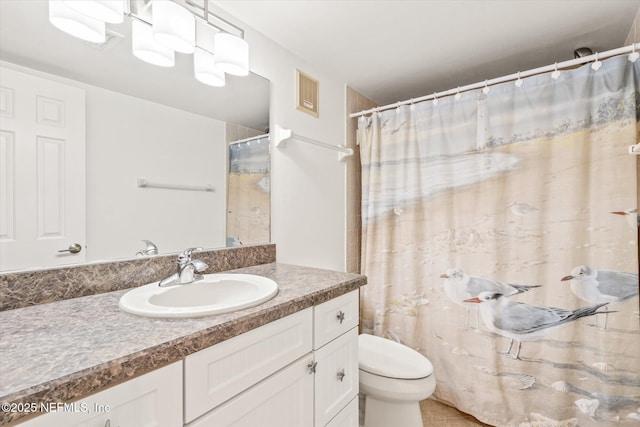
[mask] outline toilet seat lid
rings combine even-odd
[[[430,376],[433,372],[433,366],[429,360],[418,352],[400,343],[379,337],[367,334],[361,334],[359,337],[359,368],[369,373],[390,378],[405,379],[420,379]]]

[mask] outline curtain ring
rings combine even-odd
[[[460,100],[461,99],[460,86],[457,87],[456,95],[453,97],[457,100]]]
[[[488,86],[488,81],[489,80],[485,79],[485,84],[483,89],[482,90],[482,91],[485,95],[489,93],[490,92],[490,88]]]
[[[517,80],[515,82],[515,86],[517,87],[521,87],[523,83],[523,82],[520,75],[521,73],[522,72],[518,71],[517,76]]]
[[[601,68],[602,64],[598,57],[598,52],[596,52],[595,57],[595,61],[596,62],[592,63],[591,68],[595,71],[599,70]]]
[[[551,73],[551,77],[556,80],[559,78],[560,74],[560,72],[557,67],[557,62],[556,62],[554,67],[554,71]]]

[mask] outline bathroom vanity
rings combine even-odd
[[[357,426],[358,361],[357,354],[359,287],[366,283],[365,276],[273,263],[235,270],[231,272],[260,275],[278,282],[278,295],[261,305],[231,313],[191,319],[156,319],[130,315],[118,309],[118,300],[126,291],[117,291],[0,312],[3,329],[0,338],[3,348],[1,401],[12,411],[2,411],[0,425],[21,425],[25,427],[54,426],[138,427],[156,425],[165,427],[246,426],[337,427]]]

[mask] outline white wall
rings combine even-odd
[[[636,14],[624,44],[625,46],[629,45],[633,43],[638,43],[640,40],[640,28],[638,28],[638,24],[640,24],[640,7]]]
[[[345,189],[346,169],[345,164],[337,161],[337,153],[297,141],[289,140],[285,149],[272,147],[271,196],[272,204],[271,241],[277,245],[277,260],[280,262],[345,271]],[[334,80],[317,67],[312,66],[255,30],[216,7],[215,12],[242,27],[250,47],[250,67],[252,71],[269,79],[271,83],[270,114],[271,130],[276,124],[291,129],[295,133],[336,145],[345,143],[345,84]],[[320,82],[319,108],[320,118],[315,118],[295,109],[295,75],[296,67]]]
[[[86,85],[87,133],[86,157],[87,185],[87,260],[111,259],[131,256],[144,247],[142,239],[152,240],[162,253],[177,252],[189,246],[221,247],[225,245],[226,191],[226,160],[225,123],[220,121],[100,88]],[[167,183],[195,185],[213,184],[216,192],[209,192],[137,188],[136,181],[140,178]]]

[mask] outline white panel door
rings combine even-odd
[[[39,266],[52,266],[85,261],[85,94],[84,90],[0,66],[0,270],[11,270]],[[77,253],[59,251],[68,249],[75,244],[80,245],[81,250]]]

